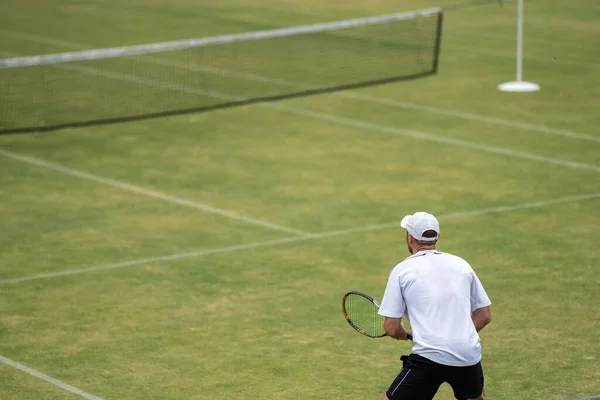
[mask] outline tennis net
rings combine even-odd
[[[437,72],[443,13],[441,7],[410,12],[286,28],[178,41],[43,55],[0,59],[0,133],[29,132],[134,120],[208,110],[366,86],[427,76]]]

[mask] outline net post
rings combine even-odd
[[[441,49],[442,30],[443,22],[443,9],[441,9],[437,17],[436,37],[435,42],[433,60],[433,74],[436,74],[438,70],[440,53]]]
[[[501,83],[498,87],[499,91],[510,92],[531,92],[540,90],[540,86],[536,83],[528,82],[522,80],[523,48],[523,32],[524,16],[523,18],[524,10],[524,0],[518,0],[517,23],[517,43],[516,66],[516,81]]]
[[[523,21],[523,0],[519,0],[518,5],[517,30],[517,52],[516,81],[522,81],[523,59]]]

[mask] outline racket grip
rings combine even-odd
[[[407,339],[411,341],[413,340],[413,336],[412,333],[408,332],[407,335]]]

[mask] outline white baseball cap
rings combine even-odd
[[[435,241],[439,238],[440,231],[439,222],[434,215],[424,212],[417,212],[413,214],[405,216],[402,220],[400,224],[401,227],[406,229],[411,236],[420,241]],[[429,230],[432,230],[436,232],[435,237],[424,237],[423,233]]]

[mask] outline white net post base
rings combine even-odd
[[[505,92],[534,92],[540,90],[540,86],[536,83],[521,81],[515,81],[511,82],[506,82],[498,85],[498,90]]]

